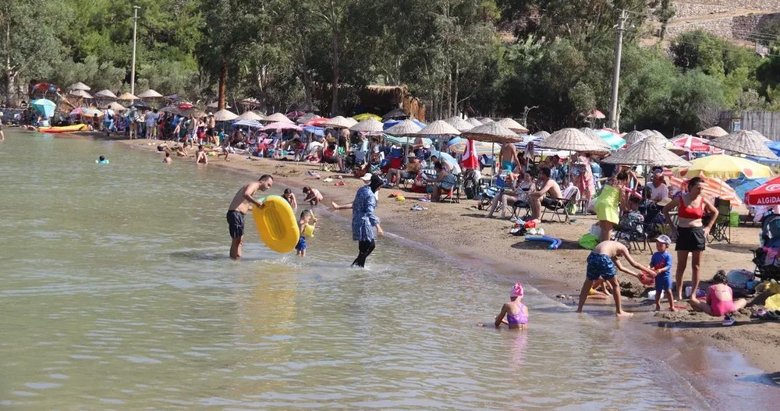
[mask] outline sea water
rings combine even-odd
[[[0,233],[0,313],[0,408],[9,409],[387,409],[505,409],[509,408],[636,409],[698,408],[702,406],[665,366],[628,350],[618,323],[608,316],[596,318],[577,316],[567,307],[526,286],[531,325],[527,331],[509,331],[477,326],[481,322],[492,322],[515,281],[478,268],[467,268],[391,239],[381,239],[365,270],[348,267],[358,251],[345,218],[330,218],[323,212],[305,258],[273,253],[261,245],[248,218],[243,261],[228,260],[229,237],[224,213],[237,188],[254,178],[177,158],[172,165],[161,164],[161,157],[131,150],[114,142],[63,138],[6,130],[7,140],[0,144]],[[94,164],[100,154],[111,160],[109,165]]]

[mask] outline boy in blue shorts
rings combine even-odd
[[[666,250],[671,243],[671,239],[665,235],[660,235],[656,240],[656,247],[657,251],[651,256],[650,266],[653,270],[655,275],[655,310],[660,312],[660,301],[662,292],[665,292],[670,306],[670,311],[676,311],[672,291],[672,279],[671,275],[672,257]]]
[[[631,257],[629,251],[625,245],[616,241],[603,241],[594,248],[587,259],[587,266],[586,279],[581,290],[578,307],[576,312],[581,313],[584,304],[595,281],[601,278],[611,285],[613,289],[613,295],[616,307],[616,316],[621,317],[630,317],[634,314],[622,310],[620,286],[616,279],[617,269],[636,277],[639,275],[626,269],[620,264],[618,258],[623,257],[631,266],[652,276],[655,273],[649,268],[641,265]]]

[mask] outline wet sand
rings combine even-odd
[[[584,262],[588,252],[577,245],[577,240],[595,221],[595,216],[577,215],[571,224],[545,221],[542,226],[548,235],[562,238],[563,244],[559,250],[547,250],[545,244],[525,242],[523,238],[507,234],[513,224],[506,220],[485,218],[485,212],[477,209],[475,200],[461,199],[460,203],[433,203],[417,201],[423,195],[391,189],[381,189],[378,213],[386,231],[404,238],[435,253],[491,268],[501,280],[527,282],[550,297],[574,307],[584,275]],[[724,351],[741,353],[755,367],[769,372],[780,371],[780,323],[762,322],[749,319],[750,309],[744,309],[737,317],[737,326],[722,327],[719,319],[690,311],[671,313],[663,305],[660,313],[652,313],[653,304],[643,298],[626,298],[623,305],[627,310],[639,313],[629,321],[651,334],[659,329],[674,330],[675,335],[683,339],[701,340]],[[208,167],[222,167],[245,173],[252,177],[268,173],[276,177],[276,183],[293,188],[299,200],[303,198],[300,188],[306,185],[319,189],[325,197],[324,204],[350,202],[361,181],[345,174],[340,181],[337,173],[322,171],[319,165],[267,159],[249,159],[244,155],[232,154],[228,163],[221,158],[210,157]],[[702,267],[703,279],[708,279],[719,269],[753,269],[751,250],[757,246],[760,231],[759,227],[734,227],[731,244],[715,243],[705,252]],[[143,140],[117,140],[130,147],[154,153],[155,162],[160,162],[163,156],[156,149],[159,142]],[[588,301],[585,312],[595,312],[600,318],[612,308],[612,299],[603,301]],[[644,289],[634,277],[621,274],[621,280],[634,293]],[[651,250],[635,255],[640,262],[649,261]],[[333,212],[344,217],[344,226],[348,227],[349,210]],[[396,191],[402,193],[406,199],[402,202],[388,196]],[[194,158],[176,157],[173,162],[194,162]],[[410,211],[415,203],[426,207],[424,211]],[[318,173],[319,179],[308,175],[309,170]],[[244,178],[237,178],[236,187],[244,183]],[[323,205],[319,205],[320,211],[331,212]],[[324,182],[325,177],[331,177],[334,181]],[[690,280],[690,267],[685,277]]]

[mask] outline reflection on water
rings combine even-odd
[[[181,161],[165,168],[154,158],[103,142],[38,138],[11,134],[0,150],[5,151],[0,170],[14,196],[0,196],[0,226],[7,240],[0,250],[0,307],[3,313],[3,337],[0,341],[0,406],[23,409],[80,408],[252,408],[265,409],[324,408],[485,409],[565,407],[655,409],[689,404],[683,392],[674,391],[667,376],[649,360],[621,351],[620,332],[606,319],[584,319],[528,288],[526,300],[531,316],[530,330],[518,332],[475,326],[480,322],[490,322],[505,301],[515,279],[497,282],[490,273],[458,267],[387,239],[380,242],[365,271],[348,267],[356,251],[344,221],[324,220],[304,259],[268,253],[248,229],[245,261],[234,262],[226,258],[229,242],[223,209],[245,178],[210,168],[207,173]],[[102,154],[110,158],[110,166],[96,167],[93,159]]]

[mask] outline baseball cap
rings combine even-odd
[[[652,173],[655,174],[663,174],[663,168],[658,166],[652,168]]]
[[[672,242],[670,238],[666,235],[660,235],[656,238],[656,242],[657,242],[669,245]]]
[[[364,182],[368,182],[371,181],[372,177],[372,173],[365,173],[360,179],[364,181]]]

